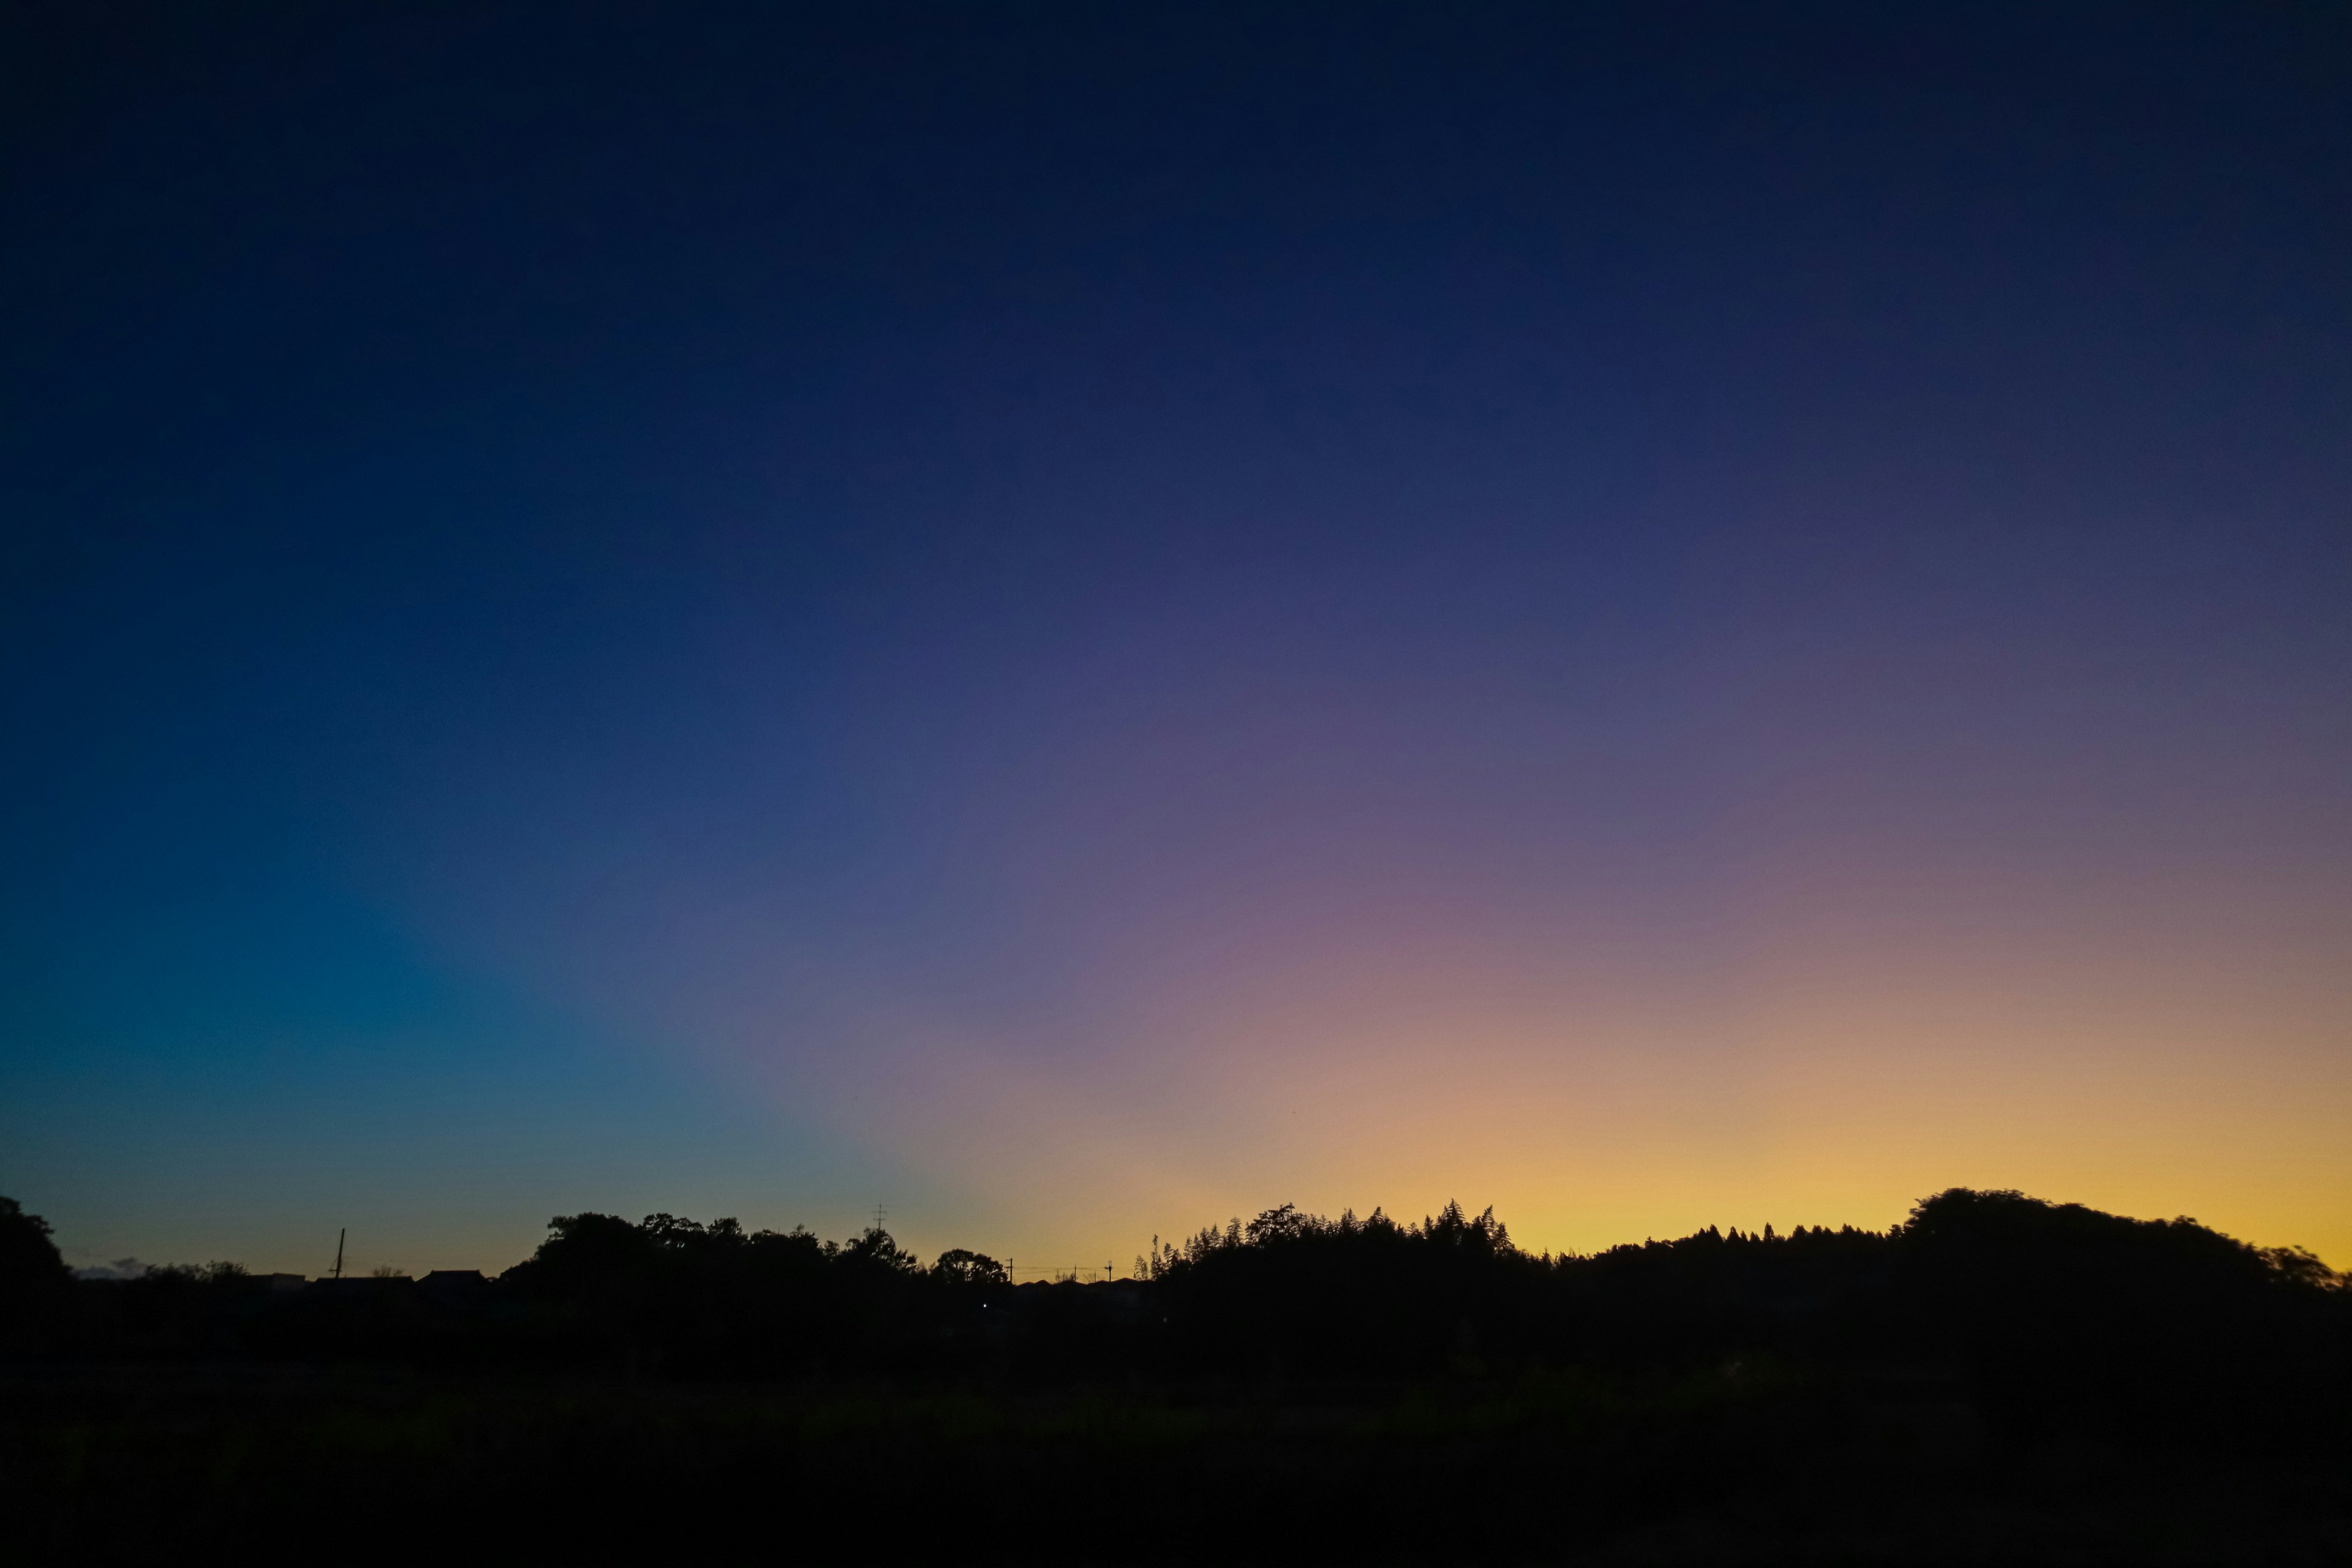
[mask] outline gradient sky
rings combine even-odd
[[[671,1212],[846,1235],[882,1204],[912,1246],[1085,1264],[1264,1206],[1496,1206],[1525,1245],[1581,1249],[1714,1224],[1887,1223],[1945,1185],[2000,1185],[2352,1255],[2352,23],[2336,6],[329,6],[237,9],[58,5],[9,11],[0,255],[0,1189],[51,1219],[71,1262],[229,1258],[317,1274],[348,1226],[354,1265],[503,1268],[561,1211]]]

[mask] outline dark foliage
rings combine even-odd
[[[2336,1442],[2352,1397],[2352,1290],[2308,1253],[2256,1249],[2188,1220],[2137,1221],[2009,1193],[1957,1189],[1926,1199],[1895,1231],[1702,1232],[1578,1257],[1523,1251],[1496,1217],[1452,1205],[1419,1222],[1306,1215],[1287,1205],[1151,1250],[1130,1281],[1014,1287],[996,1259],[957,1248],[926,1268],[878,1226],[845,1243],[656,1214],[636,1224],[597,1213],[559,1216],[534,1257],[471,1290],[393,1279],[323,1281],[291,1291],[226,1264],[153,1270],[133,1281],[81,1281],[37,1337],[54,1353],[156,1359],[236,1357],[767,1381],[876,1378],[997,1387],[1121,1385],[1323,1388],[1517,1378],[1577,1369],[1615,1376],[1669,1377],[1734,1363],[1828,1376],[1946,1378],[1994,1428],[2032,1440],[2071,1431],[2130,1442],[2250,1447]],[[67,1279],[40,1223],[11,1205],[1,1215],[14,1302],[65,1300]]]
[[[811,1523],[794,1539],[818,1558],[873,1560],[903,1515],[978,1559],[1013,1554],[1038,1512],[1094,1531],[1155,1521],[1122,1557],[1542,1556],[1664,1520],[1833,1538],[1858,1516],[1818,1501],[1824,1474],[1901,1508],[1975,1507],[1989,1486],[2004,1499],[1984,1520],[2082,1500],[2084,1454],[2134,1500],[2103,1539],[2159,1541],[2162,1510],[2231,1479],[2222,1532],[2336,1529],[2352,1405],[2352,1289],[2307,1253],[2252,1248],[2186,1219],[2146,1223],[2000,1192],[1953,1190],[1926,1200],[1894,1231],[1701,1232],[1579,1257],[1528,1253],[1495,1217],[1453,1205],[1418,1222],[1275,1209],[1152,1250],[1130,1280],[1014,1287],[998,1261],[959,1248],[925,1266],[878,1227],[845,1243],[668,1216],[562,1215],[534,1256],[503,1274],[293,1282],[217,1264],[68,1283],[39,1222],[6,1207],[22,1244],[13,1300],[52,1303],[18,1339],[9,1465],[61,1499],[46,1526],[61,1541],[89,1520],[197,1517],[239,1531],[329,1510],[419,1509],[496,1539],[520,1496],[561,1500],[577,1552],[652,1551],[667,1539],[632,1497],[790,1476],[801,1506],[869,1518],[885,1535],[845,1543]],[[2250,1523],[2239,1503],[2280,1488],[2277,1517]],[[2035,1479],[2065,1455],[2075,1479],[2053,1490]],[[1461,1508],[1401,1509],[1396,1499],[1444,1494]]]
[[[47,1329],[60,1305],[71,1276],[50,1236],[51,1226],[40,1216],[26,1213],[16,1200],[0,1196],[0,1344],[13,1351],[29,1348],[28,1341]]]
[[[705,1225],[657,1214],[635,1226],[614,1215],[560,1215],[534,1257],[501,1276],[500,1288],[513,1310],[504,1323],[506,1342],[558,1359],[694,1376],[779,1377],[885,1372],[930,1372],[952,1367],[978,1333],[989,1295],[1005,1285],[1004,1268],[985,1256],[960,1251],[927,1270],[878,1226],[843,1245],[822,1241],[804,1230],[747,1232],[731,1217]]]
[[[2049,1205],[2015,1193],[1954,1190],[1920,1204],[1900,1237],[1906,1310],[1922,1344],[1960,1365],[1991,1419],[2032,1435],[2074,1427],[2145,1444],[2284,1447],[2341,1441],[2352,1388],[2352,1292],[2314,1257],[2293,1249],[2258,1249],[2187,1220],[2134,1221],[2074,1205]]]

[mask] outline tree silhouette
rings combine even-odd
[[[928,1267],[877,1225],[844,1242],[657,1213],[635,1222],[595,1212],[557,1215],[532,1256],[477,1292],[421,1292],[404,1279],[348,1281],[332,1292],[263,1291],[232,1264],[156,1268],[135,1281],[68,1281],[45,1225],[10,1203],[0,1214],[12,1321],[29,1333],[26,1304],[46,1290],[78,1302],[62,1334],[99,1354],[454,1359],[467,1365],[570,1367],[699,1380],[856,1377],[1354,1387],[1518,1379],[1570,1367],[1619,1380],[1713,1376],[1720,1367],[1776,1365],[1832,1380],[1896,1363],[1945,1369],[1996,1430],[2027,1443],[2074,1432],[2117,1443],[2326,1444],[2352,1394],[2352,1290],[2307,1251],[2254,1248],[2187,1219],[2140,1221],[2005,1192],[1955,1189],[1924,1199],[1895,1230],[1705,1228],[1583,1256],[1529,1253],[1494,1213],[1452,1203],[1416,1222],[1277,1205],[1150,1248],[1134,1285],[1014,1285],[1002,1262],[969,1248],[949,1248]]]
[[[950,1248],[941,1254],[932,1266],[930,1272],[936,1278],[963,1286],[1010,1287],[1011,1276],[1005,1265],[988,1256],[962,1248]]]
[[[17,1200],[0,1196],[0,1338],[14,1345],[21,1336],[35,1331],[56,1312],[72,1276],[51,1237],[51,1227],[43,1217],[25,1212]]]

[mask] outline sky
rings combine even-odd
[[[210,1259],[317,1275],[347,1229],[352,1267],[503,1268],[569,1212],[672,1213],[974,1247],[1030,1268],[1096,1265],[1276,1204],[1418,1216],[1455,1197],[1552,1251],[1727,1226],[1891,1225],[1927,1194],[1967,1184],[2207,1224],[2352,1264],[2352,20],[2324,5],[183,6],[20,5],[0,28],[0,1189],[50,1219],[70,1263]]]

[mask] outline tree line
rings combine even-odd
[[[2233,1447],[2343,1445],[2352,1401],[2352,1288],[2307,1251],[2255,1247],[2188,1219],[2140,1221],[2011,1192],[1953,1189],[1923,1200],[1893,1229],[1717,1230],[1571,1256],[1520,1248],[1496,1215],[1451,1205],[1418,1221],[1306,1214],[1287,1205],[1150,1249],[1129,1281],[1016,1286],[996,1258],[955,1248],[925,1264],[877,1226],[845,1242],[656,1214],[637,1222],[594,1213],[558,1216],[533,1255],[491,1280],[352,1279],[288,1290],[226,1264],[152,1269],[130,1279],[75,1279],[37,1218],[0,1199],[0,1333],[15,1358],[72,1362],[313,1361],[679,1380],[846,1381],[994,1388],[1112,1385],[1345,1393],[1415,1384],[1479,1384],[1567,1373],[1654,1381],[1691,1372],[1787,1380],[1913,1375],[1949,1378],[1994,1426],[2029,1436],[2082,1430],[2123,1441]]]

